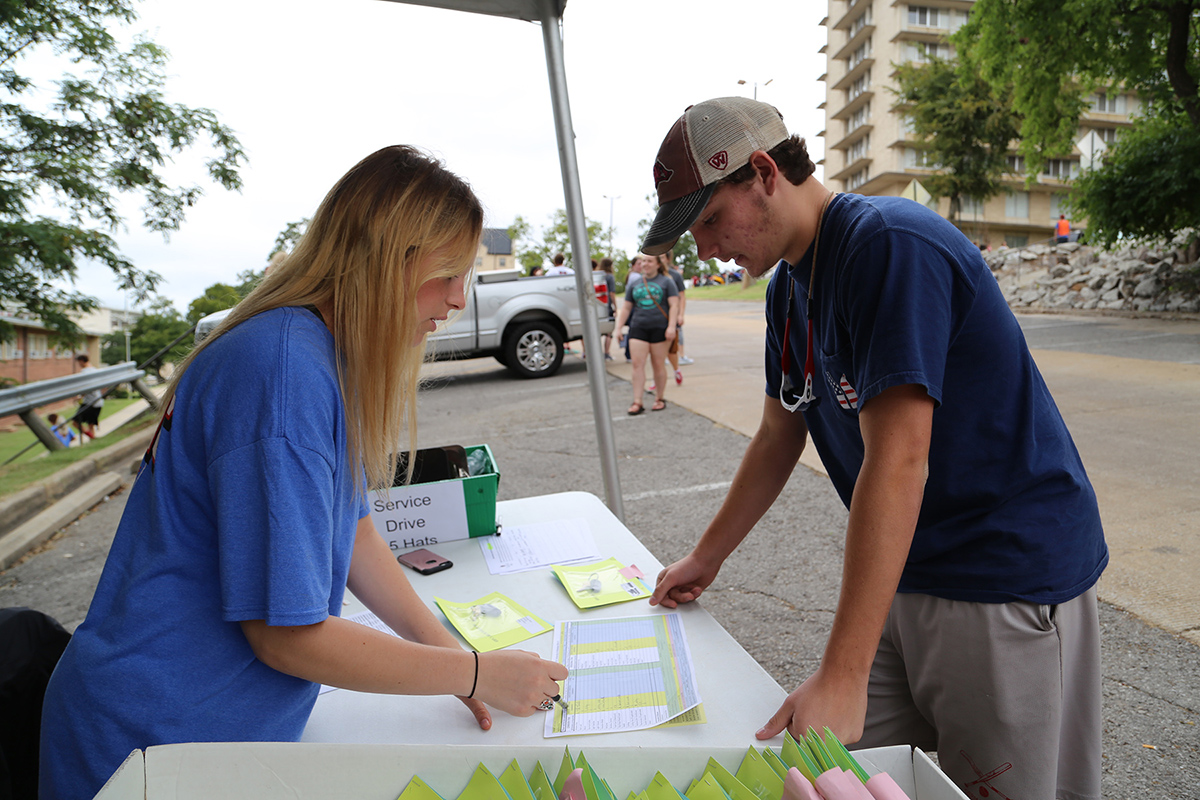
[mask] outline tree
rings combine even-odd
[[[1193,228],[1200,223],[1200,130],[1191,125],[1177,113],[1149,116],[1109,147],[1100,168],[1084,172],[1075,182],[1076,191],[1071,200],[1072,215],[1087,217],[1089,242],[1111,247],[1122,236],[1138,239],[1161,239],[1176,231]]]
[[[1146,126],[1129,148],[1114,148],[1130,164],[1135,151],[1147,155],[1170,141],[1164,123],[1171,121],[1191,129],[1185,138],[1192,139],[1200,129],[1200,50],[1195,39],[1200,23],[1200,0],[979,0],[973,5],[969,22],[951,38],[958,51],[979,64],[983,76],[995,86],[1013,86],[1013,106],[1022,118],[1020,146],[1031,181],[1039,174],[1045,159],[1071,153],[1081,113],[1089,108],[1088,96],[1095,91],[1135,92],[1146,110],[1126,136]],[[1115,165],[1111,179],[1080,181],[1072,202],[1080,209],[1103,209],[1120,203],[1130,207],[1125,216],[1088,217],[1089,234],[1111,242],[1120,236],[1169,238],[1183,227],[1200,226],[1200,217],[1192,215],[1186,220],[1172,209],[1195,209],[1190,179],[1160,187],[1166,192],[1147,208],[1137,205],[1144,196],[1137,182],[1120,179],[1126,167]],[[1088,194],[1102,185],[1119,194],[1104,198]],[[1126,227],[1110,228],[1119,222]]]
[[[186,319],[189,324],[193,324],[206,315],[230,308],[237,304],[245,295],[236,287],[221,283],[217,283],[208,287],[202,296],[195,299],[189,304]]]
[[[527,274],[532,274],[533,269],[544,264],[545,258],[540,250],[534,246],[522,244],[529,240],[532,225],[519,214],[506,232],[513,244],[515,258],[523,267]]]
[[[192,324],[182,318],[172,304],[168,300],[160,299],[151,306],[149,311],[141,316],[131,329],[130,344],[131,359],[141,365],[178,337],[188,332]],[[102,344],[102,355],[106,362],[115,357],[115,361],[124,361],[125,341],[123,332],[107,335]],[[150,367],[161,378],[161,366],[164,361],[179,361],[187,355],[193,345],[189,338],[185,338]]]
[[[80,331],[67,314],[96,307],[95,300],[75,290],[59,288],[59,281],[74,281],[80,261],[96,261],[110,267],[120,288],[143,300],[159,281],[158,274],[140,269],[119,253],[111,234],[125,224],[117,196],[128,193],[143,197],[144,226],[167,235],[181,226],[186,212],[204,193],[198,185],[171,185],[163,175],[165,164],[206,138],[212,148],[205,163],[210,179],[226,189],[240,189],[239,167],[245,160],[239,141],[211,110],[168,103],[163,96],[166,51],[142,37],[124,50],[109,30],[137,19],[130,0],[28,0],[0,4],[0,300],[44,322],[67,341],[77,340]],[[48,57],[52,52],[73,64],[56,83],[53,102],[34,107],[43,89],[16,67],[33,53]],[[11,336],[12,327],[0,321],[0,337]]]
[[[1019,121],[1013,112],[1007,92],[997,93],[970,63],[960,64],[932,57],[926,64],[911,62],[897,66],[898,102],[906,107],[913,131],[921,142],[927,161],[937,172],[922,179],[923,184],[934,197],[948,197],[950,201],[949,221],[957,223],[963,197],[983,201],[1004,189],[1002,177],[1008,170],[1007,158],[1011,141],[1017,137]]]

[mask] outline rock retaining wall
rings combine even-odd
[[[1005,249],[983,253],[986,260],[1012,309],[1045,310],[1105,310],[1135,312],[1200,313],[1200,263],[1197,259],[1197,246],[1155,249],[1143,247],[1105,251],[1074,243]]]

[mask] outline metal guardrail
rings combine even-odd
[[[98,389],[102,390],[119,383],[130,383],[145,378],[145,372],[137,367],[135,362],[129,361],[114,366],[99,368],[83,373],[40,381],[0,390],[0,417],[18,414],[58,401],[89,393]]]
[[[142,367],[132,361],[59,378],[54,378],[0,390],[0,417],[17,414],[45,447],[51,451],[63,449],[65,446],[36,412],[37,408],[51,403],[100,390],[105,394],[118,384],[129,383],[153,408],[158,405],[157,399],[144,382],[145,373]],[[37,444],[36,441],[4,463],[9,463]],[[81,409],[71,417],[71,422],[81,413]]]

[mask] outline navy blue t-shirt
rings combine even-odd
[[[843,502],[849,507],[864,452],[857,414],[864,404],[893,385],[918,384],[935,400],[929,458],[929,474],[915,535],[898,591],[969,601],[1062,603],[1082,593],[1096,582],[1108,560],[1095,494],[1063,420],[1033,360],[1017,322],[976,247],[951,224],[927,208],[907,199],[839,194],[828,206],[819,241],[814,300],[814,389],[822,400],[803,412],[811,437]],[[766,393],[778,399],[781,376],[781,343],[787,317],[788,280],[793,278],[790,373],[794,386],[803,387],[807,327],[806,304],[812,259],[812,247],[797,265],[780,264],[767,290]]]

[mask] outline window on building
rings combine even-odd
[[[1112,144],[1118,139],[1118,128],[1113,128],[1105,127],[1103,128],[1093,128],[1088,131],[1094,133],[1107,144]]]
[[[28,337],[29,359],[44,359],[50,356],[48,337],[44,334],[30,334]]]
[[[869,39],[853,52],[848,60],[848,70],[852,70],[865,60],[871,57],[872,48],[871,47],[871,40]]]
[[[1092,106],[1092,110],[1098,113],[1122,114],[1126,113],[1126,103],[1125,96],[1120,94],[1100,93],[1096,93],[1093,97]]]
[[[866,183],[869,179],[869,168],[864,168],[849,177],[846,181],[846,191],[853,191]]]
[[[868,123],[870,115],[870,102],[868,101],[863,107],[859,109],[851,115],[846,124],[846,133],[848,134],[859,127]]]
[[[1007,158],[1009,174],[1025,174],[1025,162],[1022,156],[1009,155]]]
[[[907,42],[904,47],[904,57],[906,61],[918,63],[926,63],[932,58],[949,59],[953,57],[954,52],[952,47],[946,43]]]
[[[969,197],[960,197],[960,215],[972,217],[981,217],[983,214],[983,201],[977,198]]]
[[[870,83],[870,73],[869,71],[853,82],[846,92],[847,96],[847,103],[858,97],[868,90]]]
[[[483,258],[481,257],[477,257],[475,263],[475,265],[477,268],[482,266],[483,262]]]
[[[502,268],[506,266],[506,258],[504,257],[500,257],[499,260],[499,266]]]
[[[1005,236],[1005,241],[1008,246],[1014,248],[1025,248],[1028,244],[1028,235],[1023,235],[1009,234]]]
[[[1050,197],[1050,211],[1049,216],[1052,221],[1056,221],[1060,215],[1066,213],[1066,200],[1067,196],[1059,193],[1053,193]]]
[[[868,134],[847,149],[847,165],[861,159],[867,157],[870,149],[869,134]]]
[[[1007,195],[1006,200],[1006,217],[1016,219],[1029,219],[1029,201],[1030,197],[1028,192],[1014,192]]]
[[[1077,176],[1079,172],[1079,162],[1071,159],[1049,159],[1044,163],[1042,174],[1048,177],[1059,180],[1067,180]]]
[[[921,6],[914,6],[910,5],[908,8],[908,23],[911,25],[927,27],[941,27],[939,18],[945,16],[947,12],[936,8]]]
[[[927,151],[915,148],[909,147],[904,149],[904,164],[905,168],[936,168],[936,162]]]
[[[868,5],[863,14],[852,23],[848,37],[852,38],[866,27],[872,24],[872,7]]]

